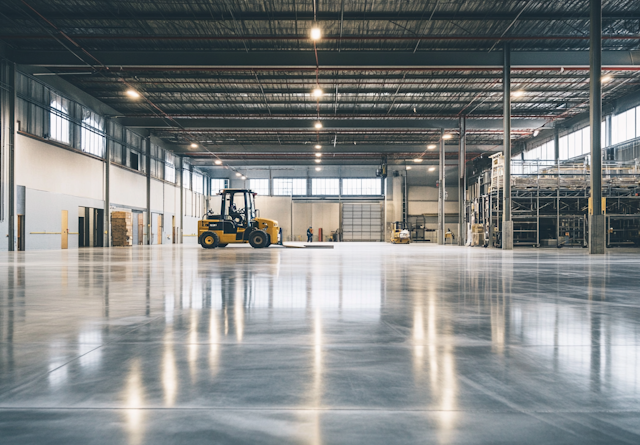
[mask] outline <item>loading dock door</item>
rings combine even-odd
[[[358,204],[344,203],[342,209],[342,219],[343,241],[361,241],[378,242],[382,241],[382,204],[377,202],[376,203]]]

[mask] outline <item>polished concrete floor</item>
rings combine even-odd
[[[334,250],[230,247],[208,251],[195,246],[165,246],[0,254],[0,444],[352,444],[640,444],[640,254],[623,252],[590,258],[584,250],[526,250],[510,252],[431,245],[339,244]]]

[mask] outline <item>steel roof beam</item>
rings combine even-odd
[[[181,68],[254,69],[316,69],[316,59],[313,51],[153,51],[92,51],[92,55],[104,65],[116,69],[123,67],[176,69]],[[420,51],[416,53],[399,51],[318,51],[318,60],[321,67],[325,69],[407,69],[435,68],[440,69],[500,69],[502,62],[502,53],[498,51],[489,53],[485,51]],[[537,69],[542,68],[589,68],[589,51],[562,51],[514,51],[512,56],[513,68]],[[76,67],[87,68],[80,59],[68,51],[44,51],[18,50],[8,52],[8,58],[17,63],[36,66],[64,68]],[[604,67],[629,68],[640,69],[640,50],[632,51],[603,51],[602,58]]]

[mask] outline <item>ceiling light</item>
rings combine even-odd
[[[246,180],[247,178],[244,176],[241,177],[242,180]]]
[[[452,139],[452,135],[450,134],[445,134],[441,137],[445,140],[447,140]]]
[[[431,172],[435,171],[436,167],[430,167],[429,166],[428,171]]]
[[[533,136],[533,137],[537,137],[539,135],[540,131],[536,129],[535,131],[534,129]]]
[[[413,168],[410,166],[406,166],[406,170],[410,170]]]
[[[423,161],[423,159],[421,158],[417,158],[413,159],[414,164],[415,163],[419,163]]]
[[[431,150],[436,148],[436,145],[432,144],[430,145],[429,146],[428,144],[427,149]]]
[[[222,161],[220,160],[216,160],[214,161],[215,165],[221,165],[222,163]]]
[[[323,147],[320,145],[315,145],[315,147],[314,148],[319,150],[320,149]]]
[[[323,127],[321,122],[316,122],[314,126],[315,126],[316,129],[321,129]]]
[[[238,177],[242,176],[242,174],[238,172],[236,172],[236,176]]]
[[[312,40],[316,41],[320,39],[322,34],[320,29],[317,27],[315,27],[311,29],[310,36]]]
[[[603,83],[608,82],[612,80],[612,76],[610,75],[606,75],[601,77],[601,82]]]
[[[198,146],[199,145],[195,143],[191,143],[190,146],[192,148],[197,148]]]
[[[512,96],[515,97],[521,97],[525,95],[524,91],[518,90],[520,91],[516,91],[512,93]]]
[[[323,90],[319,88],[315,88],[312,93],[313,96],[317,98],[321,97],[323,94]]]
[[[321,159],[315,159],[316,164],[317,163],[320,163],[321,161]]]
[[[139,98],[140,96],[140,94],[134,90],[132,89],[130,89],[126,91],[126,94],[133,98]]]
[[[318,157],[318,158],[322,156],[322,153],[316,153],[315,156]]]
[[[323,169],[320,167],[316,167],[315,169],[316,171],[320,171]]]

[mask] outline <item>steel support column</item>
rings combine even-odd
[[[466,241],[466,117],[460,117],[460,139],[458,163],[459,182],[458,186],[459,220],[458,241],[458,245],[464,246]]]
[[[151,206],[151,147],[150,138],[148,137],[144,139],[146,158],[145,164],[146,172],[146,196],[147,200],[146,204],[147,222],[147,244],[150,245],[152,244],[152,235],[151,233],[152,229]]]
[[[503,217],[502,246],[503,250],[513,250],[513,224],[511,216],[511,115],[511,88],[510,81],[511,61],[510,46],[505,44],[503,52],[503,119],[503,136],[504,158],[504,177],[503,200]]]
[[[111,230],[110,207],[110,177],[111,155],[111,141],[108,137],[106,140],[105,161],[105,167],[104,198],[105,196],[104,205],[104,232],[105,238],[103,241],[103,247],[111,247]],[[107,118],[105,128],[109,129],[109,121]]]
[[[8,250],[13,251],[17,250],[16,241],[16,195],[15,172],[15,134],[16,90],[15,86],[16,72],[16,68],[15,64],[9,64],[7,83],[9,88],[8,95],[8,124],[7,128],[8,154]]]
[[[437,240],[438,244],[443,245],[445,241],[445,150],[444,129],[440,129],[440,134],[439,176],[438,187],[438,217]]]
[[[602,0],[590,0],[590,120],[591,142],[591,164],[590,168],[591,176],[590,180],[591,190],[591,211],[589,217],[589,254],[605,254],[605,237],[604,216],[602,212],[602,177],[601,131],[602,111],[602,91],[601,80],[602,58]]]
[[[554,126],[554,161],[557,165],[560,157],[559,150],[559,128],[560,127]]]
[[[184,169],[183,162],[184,162],[182,157],[180,157],[179,169],[180,191],[180,214],[179,221],[178,240],[178,244],[183,244],[183,236],[184,214],[184,177],[183,173]]]

